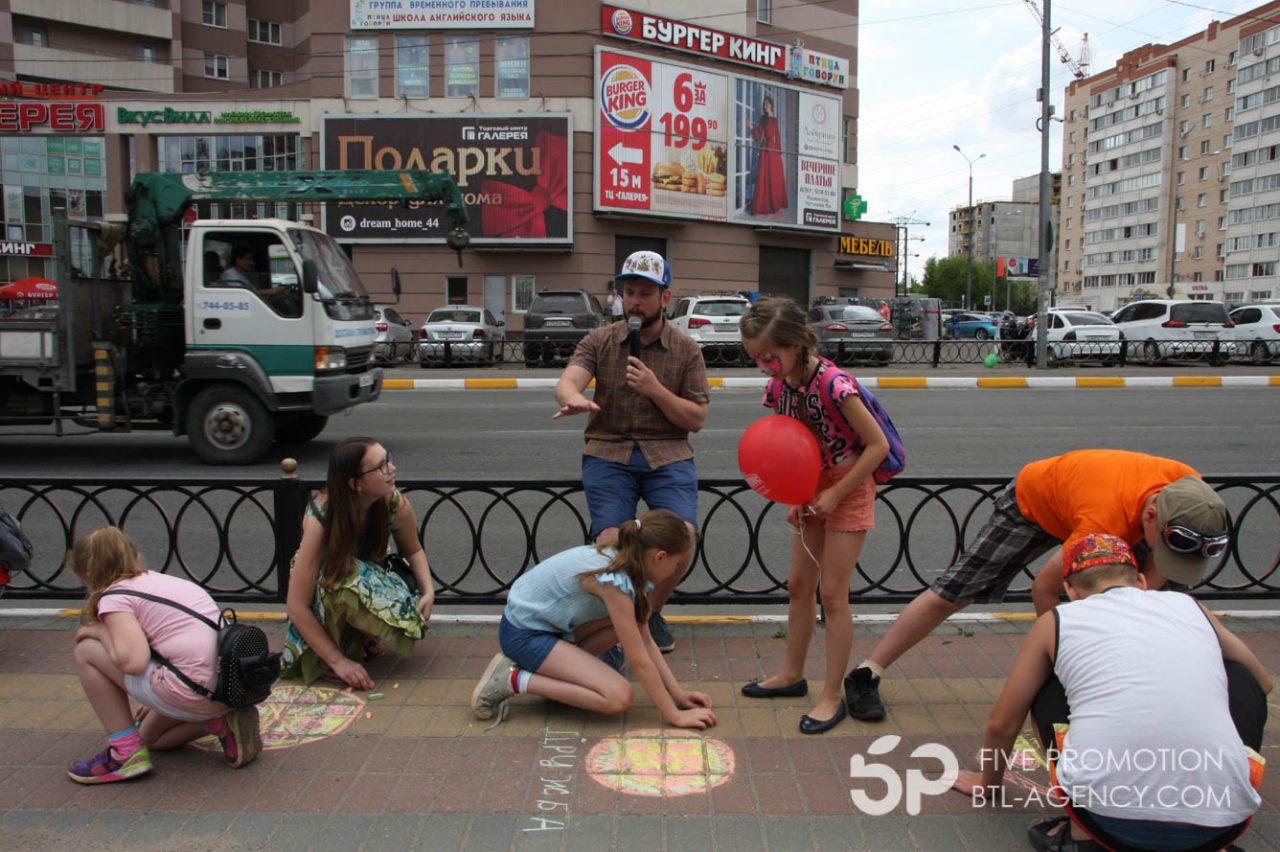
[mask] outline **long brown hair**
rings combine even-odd
[[[370,437],[352,437],[340,441],[331,452],[327,474],[326,487],[322,493],[326,501],[323,521],[325,553],[319,579],[322,586],[329,590],[353,571],[357,550],[361,550],[379,559],[386,547],[390,524],[387,500],[377,500],[361,517],[357,493],[349,483],[362,475],[365,454],[369,446],[378,442]]]
[[[637,623],[644,623],[649,617],[650,607],[645,588],[647,583],[644,573],[644,551],[649,550],[662,550],[672,554],[685,554],[693,545],[692,537],[685,522],[671,511],[660,509],[647,512],[637,520],[628,520],[619,525],[616,553],[606,567],[580,574],[579,576],[594,576],[611,572],[622,572],[629,578],[635,591],[635,614]],[[609,545],[600,545],[596,549],[603,554]]]
[[[140,575],[146,571],[139,550],[131,538],[115,526],[106,526],[86,534],[77,541],[68,555],[67,562],[73,573],[86,586],[87,596],[80,614],[81,624],[97,623],[97,604],[103,592],[118,581]]]
[[[745,340],[761,340],[779,346],[801,346],[800,361],[807,373],[809,356],[818,352],[818,341],[808,322],[807,314],[792,300],[785,297],[764,296],[757,300],[740,318],[741,337]]]

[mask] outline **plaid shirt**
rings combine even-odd
[[[594,401],[602,409],[590,415],[585,431],[586,455],[624,464],[630,461],[634,443],[638,445],[652,470],[674,462],[694,458],[687,431],[672,423],[658,405],[648,398],[629,389],[626,384],[626,369],[629,352],[629,329],[625,323],[614,323],[593,331],[580,341],[569,363],[587,370],[595,379]],[[662,330],[656,339],[642,347],[640,358],[656,375],[659,382],[677,396],[699,403],[708,403],[709,396],[705,364],[700,348],[685,334],[664,320]]]

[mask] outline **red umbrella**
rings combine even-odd
[[[56,282],[44,278],[32,276],[20,279],[5,285],[0,285],[0,299],[13,300],[58,300],[58,286]]]

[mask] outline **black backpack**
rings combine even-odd
[[[154,649],[150,650],[152,659],[169,669],[184,683],[198,694],[233,708],[241,708],[259,704],[268,697],[281,669],[281,654],[270,652],[265,633],[258,626],[238,624],[234,610],[226,609],[221,612],[218,623],[185,606],[161,597],[134,590],[106,590],[103,595],[125,595],[138,597],[178,609],[206,624],[217,632],[216,685],[212,691],[195,682]]]

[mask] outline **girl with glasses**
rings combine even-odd
[[[288,629],[284,651],[282,676],[310,683],[323,676],[357,689],[371,689],[374,684],[363,663],[390,650],[408,657],[414,642],[424,637],[435,595],[428,561],[417,535],[417,521],[412,507],[395,486],[396,469],[389,452],[373,438],[347,438],[335,446],[329,460],[326,488],[310,503],[303,521],[302,541],[292,566],[287,597]],[[421,594],[415,593],[399,575],[382,567],[392,535],[398,552],[407,562]]]

